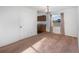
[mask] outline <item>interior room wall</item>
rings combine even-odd
[[[21,29],[21,38],[24,38],[32,36],[37,34],[37,11],[35,9],[31,8],[27,9],[29,8],[21,8],[20,11],[21,24],[22,28]]]
[[[8,6],[4,7],[1,6],[0,9],[0,47],[4,46],[17,41],[22,39],[25,38],[32,36],[37,34],[37,11],[28,7],[6,7]],[[21,27],[23,28],[20,28]]]
[[[77,28],[78,37],[78,49],[79,47],[79,6],[78,8],[78,15],[77,24],[76,22],[78,29]]]
[[[73,7],[71,8],[72,7],[62,10],[63,14],[64,12],[64,25],[65,31],[65,35],[76,37],[77,37],[77,23],[76,25],[77,21],[77,15],[78,11],[77,13],[77,7]]]
[[[47,17],[45,18],[47,19],[46,23],[47,27],[46,28],[47,32],[50,32],[50,28],[51,24],[50,26],[51,20],[50,13],[46,14]]]

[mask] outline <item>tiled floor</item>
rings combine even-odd
[[[79,52],[77,46],[77,38],[72,37],[68,36],[60,35],[61,34],[47,33],[43,33],[29,38],[26,38],[22,40],[11,44],[3,47],[0,47],[0,52],[3,52],[1,53],[5,52],[9,53],[8,52],[12,53],[10,52],[16,53],[14,52],[28,53],[54,53],[52,52],[56,53],[63,52],[63,53],[72,52]]]

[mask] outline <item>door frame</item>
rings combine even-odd
[[[60,29],[61,34],[65,35],[63,34],[65,34],[64,27],[64,13],[60,13],[61,18]]]

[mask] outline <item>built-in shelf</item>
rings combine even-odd
[[[46,20],[45,22],[37,22],[37,24],[46,24]]]
[[[37,17],[38,21],[46,21],[46,15],[41,15],[43,16],[39,16]]]
[[[40,16],[38,16],[37,19],[38,20],[37,23],[37,32],[40,33],[46,32],[46,16],[44,15]]]

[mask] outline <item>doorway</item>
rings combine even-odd
[[[52,32],[55,33],[60,34],[64,34],[64,13],[59,13],[61,14],[52,15],[51,24],[52,28]]]

